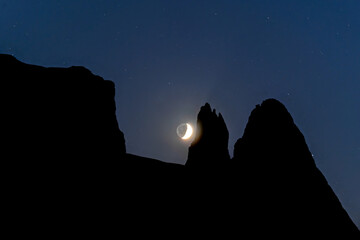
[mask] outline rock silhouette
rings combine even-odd
[[[196,135],[194,140],[189,148],[188,159],[185,165],[189,168],[215,168],[222,164],[227,162],[230,158],[228,150],[228,145],[229,133],[223,118],[221,114],[217,115],[215,108],[212,112],[210,105],[207,103],[203,106],[202,106],[197,119],[197,126]]]
[[[268,99],[254,109],[250,116],[243,135],[235,144],[233,161],[237,169],[241,169],[241,181],[246,181],[247,194],[251,195],[252,204],[256,203],[258,211],[269,216],[271,222],[268,226],[268,232],[280,231],[284,229],[289,232],[306,233],[320,237],[332,237],[336,236],[345,238],[353,236],[359,233],[324,177],[317,167],[303,136],[283,104],[274,99]]]
[[[10,156],[22,163],[16,168],[24,166],[24,174],[30,171],[40,174],[44,174],[46,168],[51,168],[58,174],[67,173],[76,178],[79,174],[87,174],[94,170],[98,171],[102,168],[108,168],[115,162],[122,158],[125,153],[125,144],[123,134],[118,127],[115,111],[115,103],[114,99],[115,89],[113,82],[105,80],[98,76],[93,75],[90,71],[82,67],[58,68],[47,68],[25,64],[8,55],[0,55],[1,74],[7,99],[5,116],[7,123],[5,131],[7,136],[9,145],[8,150],[12,149]],[[51,172],[54,177],[55,172]]]
[[[3,113],[3,136],[5,140],[3,164],[5,184],[9,192],[10,223],[21,218],[25,223],[16,225],[16,229],[26,229],[27,233],[62,233],[67,237],[75,231],[84,235],[95,236],[96,229],[101,237],[111,232],[123,235],[142,233],[168,236],[229,237],[273,237],[282,238],[311,237],[351,239],[359,239],[360,234],[322,174],[317,168],[303,136],[285,107],[275,99],[267,100],[253,110],[243,135],[235,144],[233,160],[228,156],[228,132],[224,119],[206,104],[199,110],[196,137],[189,149],[188,161],[185,165],[173,164],[126,153],[124,134],[120,131],[115,114],[115,87],[113,83],[93,74],[83,67],[58,68],[47,68],[23,63],[8,55],[0,55],[0,71],[5,99]]]

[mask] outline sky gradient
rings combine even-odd
[[[195,125],[198,111],[207,101],[223,115],[230,133],[229,150],[232,157],[234,143],[242,135],[252,108],[267,98],[276,98],[286,106],[303,134],[318,166],[357,226],[360,227],[360,72],[360,0],[288,1],[283,0],[273,1],[257,0],[241,1],[230,0],[186,1],[131,0],[125,1],[72,1],[18,0],[6,1],[0,0],[0,53],[12,54],[21,61],[32,64],[57,67],[84,66],[105,79],[114,81],[116,88],[117,117],[120,129],[125,133],[127,152],[166,161],[185,164],[189,142],[184,142],[175,134],[178,124],[189,122]]]

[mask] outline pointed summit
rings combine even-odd
[[[356,227],[352,222],[339,200],[327,182],[324,176],[317,167],[303,135],[295,124],[290,114],[282,103],[274,99],[268,99],[254,109],[251,114],[243,135],[235,144],[233,161],[240,171],[240,182],[244,182],[248,188],[247,196],[251,196],[250,202],[259,206],[257,211],[265,215],[274,216],[269,229],[273,230],[275,226],[281,226],[291,232],[296,232],[299,225],[302,229],[302,233],[311,233],[315,236],[347,236],[347,234],[356,234]],[[267,196],[267,205],[261,206],[264,196]]]
[[[229,133],[226,126],[225,122],[221,114],[217,115],[215,109],[212,110],[210,104],[206,103],[205,105],[201,107],[197,120],[197,129],[195,139],[189,148],[188,161],[187,159],[186,165],[187,167],[198,168],[204,168],[213,167],[226,161],[230,159],[228,151],[228,145]]]

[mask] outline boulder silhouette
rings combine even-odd
[[[229,133],[226,126],[225,122],[221,114],[217,115],[215,109],[212,111],[210,106],[207,102],[205,105],[201,107],[199,114],[198,112],[196,135],[194,140],[189,148],[188,157],[186,164],[186,168],[216,168],[223,164],[227,162],[230,158],[228,150],[228,145]]]

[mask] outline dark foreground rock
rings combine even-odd
[[[323,175],[316,166],[315,162],[302,134],[294,122],[290,114],[282,103],[274,99],[268,99],[254,109],[250,116],[243,135],[235,144],[233,163],[238,171],[246,193],[250,200],[249,204],[254,206],[255,211],[245,211],[251,218],[254,212],[264,216],[269,223],[264,225],[269,232],[285,232],[324,238],[334,236],[349,238],[360,233],[344,209]]]
[[[167,238],[182,237],[218,237],[223,239],[237,237],[274,237],[288,239],[307,237],[359,239],[359,231],[349,217],[324,177],[316,166],[304,138],[284,106],[271,98],[255,108],[251,114],[243,136],[236,142],[233,160],[228,155],[228,130],[221,114],[217,115],[208,104],[202,107],[198,116],[198,130],[197,135],[189,150],[188,161],[185,166],[142,157],[126,153],[125,139],[117,124],[114,98],[115,88],[113,83],[93,74],[83,67],[57,68],[46,68],[22,63],[9,55],[0,55],[0,71],[2,83],[3,106],[2,123],[3,148],[2,168],[4,183],[5,206],[8,213],[5,217],[13,235],[24,234],[28,236],[104,237],[115,234],[119,236],[162,236]]]
[[[194,168],[199,170],[209,168],[217,168],[230,160],[228,149],[229,132],[228,131],[224,120],[221,114],[217,115],[216,110],[212,110],[209,104],[207,103],[203,106],[202,106],[197,119],[197,127],[195,139],[189,148],[188,159],[185,165],[189,168]]]

